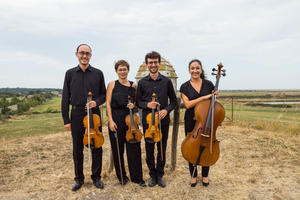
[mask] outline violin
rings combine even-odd
[[[159,142],[160,140],[160,132],[159,125],[158,112],[155,112],[155,109],[152,109],[152,112],[147,115],[146,118],[147,123],[148,127],[146,131],[145,132],[145,139],[147,142],[152,143]],[[152,95],[152,102],[156,102],[156,95],[154,92]]]
[[[192,132],[188,133],[181,146],[182,155],[186,160],[195,165],[208,166],[215,164],[219,157],[220,151],[219,146],[219,142],[216,137],[216,130],[221,124],[225,117],[225,110],[223,106],[216,100],[216,95],[214,94],[211,99],[204,100],[196,104],[194,111],[196,123],[194,128]],[[218,69],[213,68],[213,72],[212,75],[216,75],[216,82],[215,86],[214,91],[218,91],[219,81],[221,76],[225,76],[225,71],[223,67],[222,63],[217,65]],[[215,70],[217,73],[215,74]]]
[[[132,109],[129,109],[129,114],[125,117],[125,121],[128,128],[127,132],[126,133],[126,141],[130,143],[133,143],[140,142],[142,137],[142,133],[139,129],[140,120],[139,119],[137,115],[133,113]],[[131,103],[132,103],[131,98],[132,97],[128,96],[128,102]]]
[[[87,109],[88,114],[84,117],[83,122],[85,129],[86,127],[85,133],[83,139],[83,144],[89,148],[99,148],[103,145],[104,141],[104,139],[103,135],[99,130],[100,125],[101,127],[101,123],[100,116],[92,113],[92,109],[90,108]],[[88,94],[88,104],[92,99],[92,94],[90,91]]]

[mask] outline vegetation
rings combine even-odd
[[[0,88],[0,119],[2,119],[4,115],[5,116],[16,114],[20,114],[25,112],[27,111],[32,107],[43,104],[44,103],[48,100],[58,95],[58,93],[57,89],[53,89],[53,92],[48,89],[38,89],[14,88]]]
[[[260,103],[264,101],[282,101],[284,100],[277,97],[282,96],[283,91],[222,91],[219,100],[223,105],[226,110],[226,118],[224,124],[229,123],[234,125],[262,130],[267,130],[299,135],[300,133],[300,104],[295,104],[267,105]],[[29,109],[21,115],[13,115],[8,119],[0,121],[0,138],[23,137],[23,136],[39,134],[47,134],[64,131],[62,119],[60,112],[60,105],[61,97],[55,95],[51,98],[42,97],[41,94],[47,94],[45,93],[41,93],[30,97],[6,97],[0,98],[1,105],[5,104],[7,106],[12,102],[16,103],[18,101],[26,99],[32,103]],[[285,101],[300,101],[300,91],[285,91]],[[102,117],[102,123],[107,124],[105,105],[101,107]],[[181,108],[181,122],[183,122],[184,108]],[[239,96],[243,96],[243,98],[236,98]],[[36,103],[41,101],[42,104]]]

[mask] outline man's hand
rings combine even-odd
[[[158,105],[161,105],[157,102],[149,102],[148,104],[147,102],[147,107],[151,109],[155,109]]]
[[[71,123],[67,123],[69,124],[65,124],[64,127],[67,131],[71,131]]]
[[[136,106],[132,103],[128,103],[127,106],[127,108],[132,109]]]
[[[161,110],[160,109],[159,115],[159,119],[162,120],[168,113],[169,112],[165,109]]]
[[[85,107],[89,108],[93,108],[97,106],[97,103],[95,101],[91,101],[85,105],[87,106]]]

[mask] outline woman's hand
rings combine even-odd
[[[109,122],[109,129],[114,132],[116,132],[117,128],[117,125],[116,124],[113,120]]]

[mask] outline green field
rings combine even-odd
[[[288,132],[296,135],[300,134],[300,104],[294,104],[287,106],[280,106],[276,105],[272,107],[251,103],[255,103],[265,101],[282,101],[283,98],[286,101],[300,101],[300,91],[223,91],[220,96],[224,98],[219,99],[226,109],[226,116],[225,123],[228,122],[238,126],[253,128],[263,130],[267,130],[279,132]],[[32,108],[26,113],[22,115],[14,115],[9,119],[0,121],[0,139],[8,139],[21,137],[40,134],[49,134],[64,131],[62,118],[60,111],[60,97],[55,97],[44,104]],[[103,105],[102,111],[103,123],[106,124],[105,108]],[[183,117],[184,109],[181,109],[181,122],[183,122]],[[232,108],[233,110],[233,122],[232,119]],[[233,108],[232,105],[232,98],[233,96]]]

